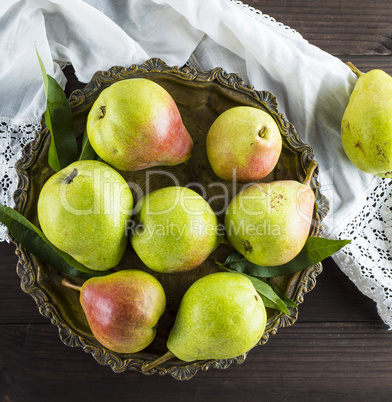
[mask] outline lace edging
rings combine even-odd
[[[0,169],[1,173],[0,180],[0,201],[4,206],[14,207],[13,194],[17,188],[18,182],[17,174],[14,168],[16,161],[20,159],[22,155],[22,148],[28,143],[34,139],[34,135],[40,128],[40,123],[41,117],[21,120],[8,118],[4,117],[0,117]],[[6,225],[0,224],[0,241],[9,241]]]
[[[239,0],[226,0],[233,4],[249,15],[266,24],[273,28],[288,34],[293,35],[300,38],[303,38],[301,34],[295,30],[284,24],[276,21],[277,20],[268,15],[253,7],[246,4]]]
[[[350,239],[351,243],[335,254],[333,258],[340,268],[352,281],[362,293],[376,302],[378,312],[383,321],[392,329],[392,227],[390,217],[392,213],[392,180],[382,179],[376,181],[372,189],[368,192],[364,206],[339,233],[337,237],[341,239]]]

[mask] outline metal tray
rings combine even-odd
[[[134,65],[129,68],[114,67],[107,71],[99,71],[85,87],[72,93],[69,100],[74,116],[74,126],[80,144],[88,113],[93,103],[103,89],[117,81],[134,77],[144,77],[159,83],[172,95],[178,106],[184,122],[194,141],[194,149],[187,168],[184,164],[173,167],[153,168],[137,172],[121,172],[128,182],[135,183],[142,191],[151,190],[173,184],[173,176],[179,185],[201,186],[208,200],[215,199],[212,205],[223,223],[225,198],[220,196],[223,186],[213,184],[222,182],[228,194],[234,195],[242,185],[224,182],[216,177],[208,163],[205,146],[205,138],[209,127],[218,115],[229,108],[240,105],[248,105],[260,108],[271,114],[279,126],[283,141],[283,149],[276,168],[264,181],[287,179],[303,180],[307,166],[314,157],[313,149],[302,142],[294,127],[278,110],[276,98],[269,92],[255,90],[235,74],[230,74],[219,68],[204,72],[190,67],[170,67],[159,59],[151,59],[139,66]],[[166,340],[182,297],[188,287],[199,277],[218,270],[217,261],[223,262],[228,254],[233,251],[229,246],[221,245],[201,266],[188,272],[176,274],[157,274],[143,265],[129,245],[118,269],[137,268],[146,270],[154,275],[161,281],[167,296],[167,308],[158,325],[157,336],[151,345],[141,352],[128,355],[117,354],[104,348],[93,337],[79,302],[79,293],[64,287],[60,282],[64,275],[44,264],[23,249],[20,244],[16,243],[18,259],[17,270],[23,291],[32,296],[42,314],[58,327],[61,340],[68,346],[77,346],[92,354],[99,364],[110,366],[114,372],[119,373],[128,370],[141,371],[142,363],[156,358],[166,352]],[[36,133],[35,139],[24,148],[22,157],[16,164],[19,181],[18,188],[14,195],[17,210],[38,226],[36,207],[39,193],[45,181],[54,173],[48,165],[47,158],[50,141],[50,134],[42,118],[42,129]],[[180,381],[190,379],[200,370],[206,371],[211,368],[225,369],[234,363],[242,363],[247,358],[245,354],[233,359],[186,362],[173,359],[146,373],[169,374]],[[298,303],[303,302],[304,295],[316,285],[316,277],[323,271],[320,263],[291,276],[274,278],[273,282]],[[258,345],[262,345],[281,327],[292,325],[297,319],[298,309],[290,309],[289,316],[274,310],[269,310],[266,330]],[[316,170],[311,183],[316,195],[316,208],[311,232],[311,236],[321,236],[322,220],[328,211],[328,200],[320,193]]]

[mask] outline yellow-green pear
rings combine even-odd
[[[167,341],[168,352],[160,358],[155,361],[144,365],[141,370],[146,371],[169,359],[175,357],[188,362],[196,360],[217,359],[230,359],[246,353],[257,344],[265,331],[267,316],[264,304],[260,296],[249,279],[240,273],[228,272],[217,272],[205,276],[194,282],[184,295]]]
[[[177,106],[171,95],[160,85],[146,78],[132,78],[116,82],[102,91],[89,112],[86,128],[89,140],[96,153],[107,163],[119,170],[134,171],[160,165],[176,165],[185,161],[189,158],[193,147],[193,142],[183,122]]]
[[[315,195],[310,186],[311,178],[317,162],[311,161],[304,183],[294,180],[281,180],[268,183],[257,183],[245,188],[232,199],[225,213],[225,226],[227,238],[236,250],[252,263],[264,266],[275,266],[285,264],[294,258],[302,249],[309,235],[315,203]]]
[[[149,193],[139,200],[135,208],[134,225],[131,229],[131,242],[135,251],[142,261],[152,270],[165,273],[183,272],[195,268],[205,261],[210,254],[214,251],[221,241],[220,229],[217,217],[207,201],[197,193],[189,188],[178,186],[169,186]]]
[[[375,69],[363,74],[351,63],[347,63],[356,74],[358,78],[341,122],[341,138],[344,151],[353,164],[362,171],[381,177],[392,178],[392,77],[382,70]]]
[[[82,160],[73,163],[51,176],[44,185],[40,193],[37,206],[38,218],[42,231],[51,243],[61,250],[69,254],[75,259],[89,268],[100,271],[108,270],[119,263],[126,249],[127,241],[127,226],[133,209],[133,199],[131,191],[123,177],[115,170],[103,162],[91,160]]]
[[[78,286],[64,278],[61,284],[80,291],[80,302],[91,330],[96,339],[104,346],[113,351],[120,353],[133,353],[143,350],[155,339],[157,324],[165,309],[166,299],[164,289],[158,280],[150,274],[141,270],[133,269],[127,269],[105,276],[94,277],[86,281],[82,286]]]

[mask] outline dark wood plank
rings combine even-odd
[[[362,323],[302,323],[278,331],[267,344],[252,350],[243,365],[233,365],[225,370],[212,369],[207,372],[199,372],[191,381],[179,382],[168,376],[147,376],[133,372],[115,374],[107,367],[99,366],[90,355],[85,354],[79,347],[74,349],[64,346],[56,336],[56,329],[50,325],[0,325],[0,336],[2,348],[8,352],[2,356],[0,375],[0,401],[42,401],[71,400],[80,401],[91,400],[93,394],[96,401],[111,400],[114,395],[128,395],[138,401],[148,396],[148,400],[180,401],[225,400],[233,401],[258,400],[267,401],[278,400],[302,401],[306,400],[329,401],[333,400],[386,401],[392,392],[390,373],[392,369],[392,339],[383,325]]]
[[[331,257],[323,262],[323,272],[318,276],[316,285],[314,289],[304,297],[304,303],[299,305],[298,322],[346,322],[367,321],[377,323],[383,322],[378,315],[375,302],[362,294],[353,283],[340,269],[334,262]]]
[[[3,242],[0,246],[0,323],[46,323],[49,321],[40,315],[36,305],[32,297],[23,292],[20,285],[21,281],[16,272],[17,257],[15,254],[15,244]]]
[[[297,31],[311,43],[332,54],[345,56],[350,55],[392,55],[392,29],[390,17],[392,13],[392,3],[388,0],[376,0],[369,3],[368,1],[306,0],[287,1],[283,0],[253,0],[246,2],[265,14],[272,16],[275,20],[284,24]]]
[[[360,56],[354,55],[356,56],[337,56],[344,62],[350,61],[363,72],[367,72],[373,69],[380,69],[391,75],[392,75],[392,61],[391,57],[383,56],[375,56],[371,57],[365,56]]]

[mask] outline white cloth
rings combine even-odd
[[[219,66],[230,72],[235,72],[257,89],[270,91],[277,97],[279,108],[294,125],[301,138],[315,149],[315,159],[319,162],[321,190],[331,203],[331,210],[324,222],[324,237],[352,239],[352,243],[334,256],[335,260],[361,291],[376,302],[380,316],[392,328],[391,233],[389,214],[392,208],[390,182],[362,173],[354,167],[344,154],[340,140],[340,121],[357,78],[344,63],[309,43],[297,32],[239,1],[229,0],[102,0],[1,0],[0,5],[0,203],[13,206],[12,194],[17,184],[14,163],[20,156],[20,148],[31,140],[39,125],[39,119],[45,108],[45,96],[35,50],[36,46],[49,73],[64,87],[65,79],[60,66],[67,62],[72,64],[80,81],[88,82],[95,71],[107,69],[114,65],[128,66],[141,63],[151,57],[159,57],[170,65],[183,65],[187,62],[199,69],[208,70]],[[6,240],[6,232],[3,226],[0,240]]]

